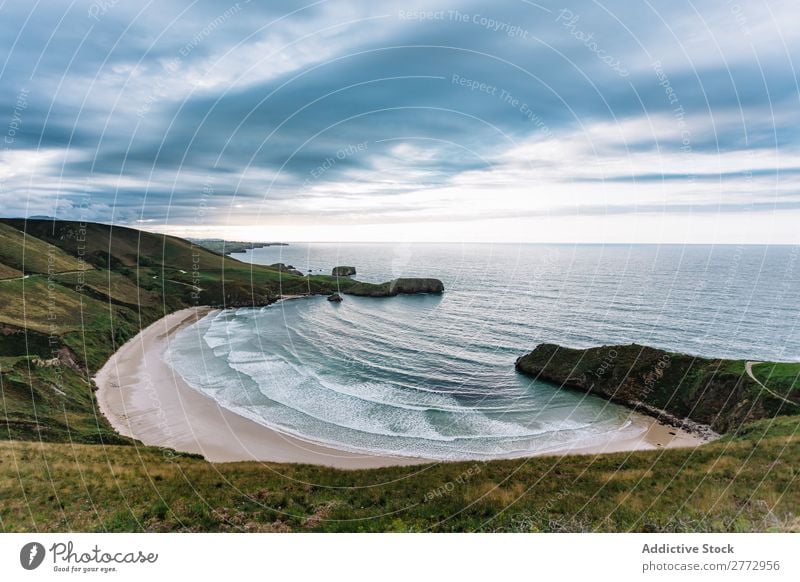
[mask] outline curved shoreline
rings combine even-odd
[[[182,452],[199,453],[212,462],[254,461],[315,464],[344,469],[358,469],[443,462],[439,460],[356,453],[321,445],[279,432],[228,410],[209,397],[192,388],[160,358],[170,339],[177,331],[201,319],[215,310],[206,306],[177,311],[154,323],[122,346],[93,377],[98,388],[96,394],[100,409],[115,429],[123,435],[137,439],[146,445],[166,447]],[[520,457],[573,454],[595,454],[664,448],[697,446],[705,441],[689,433],[664,424],[642,414],[631,412],[630,420],[642,428],[637,436],[611,440],[591,446],[571,447],[515,456]]]

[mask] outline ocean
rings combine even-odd
[[[402,276],[436,277],[444,281],[446,292],[440,296],[404,296],[381,299],[348,297],[338,305],[317,297],[286,301],[268,307],[225,310],[177,333],[164,359],[191,385],[231,410],[277,430],[345,450],[449,460],[523,456],[633,436],[629,410],[599,398],[533,380],[515,373],[513,361],[540,343],[551,342],[574,347],[636,343],[703,356],[800,362],[800,247],[727,246],[443,244],[316,244],[265,247],[234,256],[258,264],[286,263],[304,272],[327,273],[336,265],[355,265],[360,280],[379,282]]]

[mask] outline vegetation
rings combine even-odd
[[[608,346],[585,349],[572,349],[550,344],[543,344],[516,362],[517,369],[529,375],[567,387],[594,393],[657,416],[673,417],[678,421],[688,420],[707,425],[720,432],[727,432],[751,421],[783,415],[800,415],[800,364],[761,364],[755,367],[768,384],[768,391],[748,375],[745,361],[701,358],[638,345]]]
[[[785,417],[770,421],[761,421],[700,448],[591,456],[545,457],[525,460],[442,464],[354,471],[342,471],[313,466],[254,463],[211,464],[190,456],[166,454],[158,449],[127,446],[73,446],[13,441],[0,442],[0,531],[442,531],[651,531],[674,532],[699,531],[800,531],[797,509],[800,505],[800,450],[796,439],[797,419]]]
[[[26,237],[24,233],[5,224],[0,223],[0,262],[5,270],[10,269],[14,272],[9,276],[19,276],[23,273],[46,274],[52,272],[62,272],[81,269],[83,264],[76,258],[65,253],[59,249],[51,246],[36,238]],[[10,278],[3,275],[1,278]]]
[[[0,432],[0,531],[729,531],[798,530],[798,472],[800,465],[796,416],[731,426],[725,438],[696,449],[469,463],[456,463],[351,471],[312,466],[259,463],[210,464],[198,457],[146,446],[116,434],[96,408],[91,376],[123,342],[170,311],[195,305],[231,306],[262,305],[284,294],[350,292],[374,296],[399,292],[396,284],[371,285],[327,276],[302,277],[285,268],[248,265],[181,239],[104,225],[69,222],[3,220],[0,268]],[[743,362],[720,362],[720,370],[737,390],[733,395],[772,414],[783,414],[787,409],[764,398],[742,380]],[[797,376],[792,365],[758,364],[753,369],[761,383],[796,398]],[[701,387],[699,367],[692,366],[685,390]],[[38,257],[58,257],[45,262],[28,262],[34,248]]]
[[[0,280],[16,278],[19,278],[23,276],[22,272],[9,266],[4,264],[0,264]]]
[[[767,385],[771,389],[779,394],[795,397],[795,402],[797,392],[800,391],[800,364],[788,363],[773,363],[758,363],[753,366],[753,372],[755,377],[761,382]]]

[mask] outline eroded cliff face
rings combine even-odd
[[[358,283],[344,290],[344,293],[358,296],[379,297],[388,297],[403,294],[441,294],[444,290],[444,286],[441,280],[430,278],[398,278],[386,283],[378,284]]]
[[[390,289],[395,294],[417,294],[421,293],[438,294],[443,293],[444,286],[441,280],[430,278],[399,278],[390,282]]]
[[[607,346],[585,349],[571,349],[552,344],[541,344],[530,353],[518,359],[516,363],[517,370],[530,376],[566,387],[589,392],[628,406],[673,424],[689,421],[710,427],[717,432],[729,432],[745,422],[782,414],[798,414],[798,408],[766,392],[746,374],[744,361],[709,359],[671,352],[634,344],[623,346]]]

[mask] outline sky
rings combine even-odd
[[[303,241],[698,243],[800,244],[800,88],[795,66],[800,64],[800,31],[795,0],[491,1],[252,1],[34,0],[0,3],[0,215],[100,221],[186,236],[220,236],[230,240]]]

